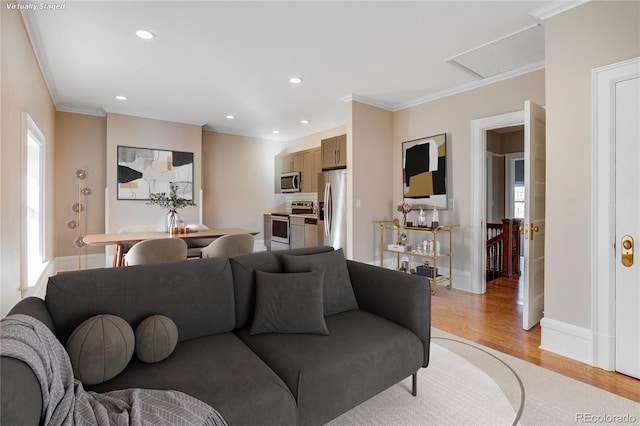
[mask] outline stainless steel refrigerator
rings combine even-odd
[[[340,248],[346,248],[346,233],[347,219],[346,215],[347,211],[346,207],[347,197],[346,187],[347,183],[346,174],[346,169],[324,171],[318,175],[318,244],[323,245],[332,246],[337,249]]]

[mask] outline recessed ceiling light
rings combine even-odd
[[[151,39],[155,38],[155,34],[150,31],[142,29],[138,29],[136,32],[136,35],[140,38],[147,40],[151,40]]]
[[[128,99],[126,96],[121,95],[117,95],[116,94],[115,99],[122,101],[124,101]]]
[[[273,130],[274,135],[275,134],[279,134],[280,133],[279,130]]]
[[[302,83],[303,79],[300,77],[294,76],[289,79],[290,83],[294,84],[298,84]]]
[[[301,120],[300,123],[303,124],[308,124],[309,122],[309,120]]]
[[[226,118],[230,120],[232,120],[236,118],[236,116],[232,115],[226,115]]]

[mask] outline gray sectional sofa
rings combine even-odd
[[[178,329],[178,342],[171,354],[161,362],[144,363],[134,355],[122,373],[102,383],[84,386],[87,390],[99,392],[128,388],[173,389],[189,394],[213,406],[230,425],[322,425],[407,377],[414,375],[429,362],[430,324],[430,291],[427,279],[344,259],[342,252],[327,246],[286,251],[253,253],[232,258],[197,259],[163,264],[89,270],[56,275],[50,278],[45,299],[26,298],[8,314],[20,313],[34,316],[50,328],[63,345],[82,321],[96,315],[109,314],[123,318],[133,329],[150,315],[160,314],[172,319]],[[324,321],[285,318],[283,322],[274,324],[269,317],[257,326],[258,316],[270,315],[269,308],[259,312],[267,286],[262,281],[286,281],[305,270],[315,271],[313,275],[300,274],[306,282],[323,280],[320,313]],[[42,401],[38,381],[27,365],[13,358],[1,357],[1,424],[37,425],[41,421]],[[352,287],[339,289],[325,280],[346,279]],[[311,310],[303,303],[292,310],[294,315],[306,316]],[[297,326],[322,327],[306,333]],[[282,332],[268,332],[270,327],[282,327]],[[279,295],[274,303],[290,298]]]

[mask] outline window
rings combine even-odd
[[[45,152],[45,139],[43,135],[30,117],[26,114],[26,135],[25,160],[23,173],[25,177],[24,184],[24,189],[25,235],[26,246],[23,252],[23,270],[26,274],[26,282],[28,286],[34,286],[40,276],[45,265],[45,249],[44,245],[45,227],[44,202],[45,180],[44,166]]]
[[[514,187],[514,218],[525,219],[525,186],[522,184],[516,183]]]

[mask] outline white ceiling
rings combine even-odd
[[[543,67],[544,51],[543,31],[532,37],[509,37],[537,24],[536,12],[549,7],[554,1],[287,1],[226,2],[220,1],[63,1],[64,10],[22,12],[54,102],[59,110],[102,115],[109,112],[201,125],[216,131],[276,140],[291,140],[346,123],[345,100],[352,99],[395,110],[470,87]],[[482,48],[469,53],[480,68],[490,69],[501,48],[492,42],[513,39],[517,43],[507,47],[500,61],[500,74],[484,80],[447,60],[480,46],[491,47],[484,56]],[[139,27],[153,31],[157,38],[146,42],[134,34]],[[302,76],[303,83],[294,87],[287,80],[292,76]],[[128,101],[116,101],[114,95],[127,95]],[[520,62],[510,65],[507,59],[512,54]],[[228,121],[228,113],[238,117]]]

